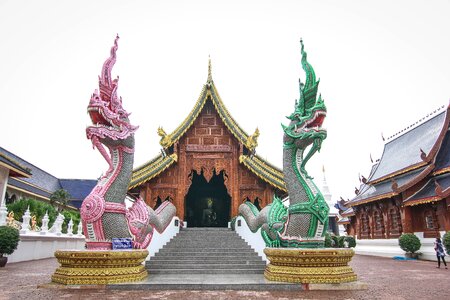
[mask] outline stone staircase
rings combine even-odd
[[[156,254],[156,255],[146,262],[146,267],[150,274],[263,274],[266,264],[246,242],[233,231],[227,228],[185,228]]]

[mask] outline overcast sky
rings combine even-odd
[[[328,131],[328,137],[323,143],[321,153],[313,157],[307,167],[320,185],[322,178],[321,168],[325,165],[328,182],[334,199],[354,197],[354,186],[359,185],[358,173],[367,176],[371,165],[370,153],[374,159],[381,157],[383,146],[381,134],[388,137],[443,105],[448,106],[450,94],[450,1],[185,1],[0,1],[0,60],[1,146],[60,178],[96,178],[107,169],[107,165],[85,136],[85,127],[90,124],[86,109],[91,94],[98,86],[98,77],[116,34],[120,35],[118,59],[112,76],[120,75],[119,93],[134,125],[140,126],[136,136],[135,166],[141,165],[159,153],[159,137],[155,131],[159,125],[171,133],[192,109],[207,78],[208,54],[212,60],[213,78],[222,99],[235,120],[251,135],[258,126],[261,132],[257,152],[273,164],[282,167],[282,131],[280,123],[288,124],[286,117],[293,111],[298,92],[298,77],[305,78],[301,65],[299,38],[303,38],[309,61],[320,79],[319,91],[325,100],[329,112],[324,124]]]

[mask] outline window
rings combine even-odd
[[[425,218],[426,226],[427,229],[434,229],[434,220],[432,215],[430,211],[426,216]]]
[[[381,213],[379,211],[375,211],[374,215],[375,223],[375,230],[378,231],[382,230],[384,226],[383,225],[383,219]]]

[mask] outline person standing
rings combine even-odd
[[[436,268],[440,268],[440,260],[442,259],[443,262],[445,266],[445,269],[448,269],[447,266],[445,259],[444,260],[445,254],[443,246],[443,245],[440,238],[436,238],[434,249],[436,252],[436,254],[438,262],[438,267]]]

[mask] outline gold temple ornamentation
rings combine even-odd
[[[272,281],[278,281],[296,283],[343,283],[356,281],[357,276],[348,264],[354,254],[354,250],[348,249],[325,248],[319,249],[278,248],[265,248],[264,252],[270,262],[266,267],[264,274],[265,278]]]
[[[55,256],[60,264],[52,276],[52,282],[68,285],[95,284],[105,284],[120,283],[134,281],[140,281],[146,278],[148,274],[143,264],[143,262],[148,255],[148,250],[106,251],[98,250],[94,251],[84,250],[57,250]]]

